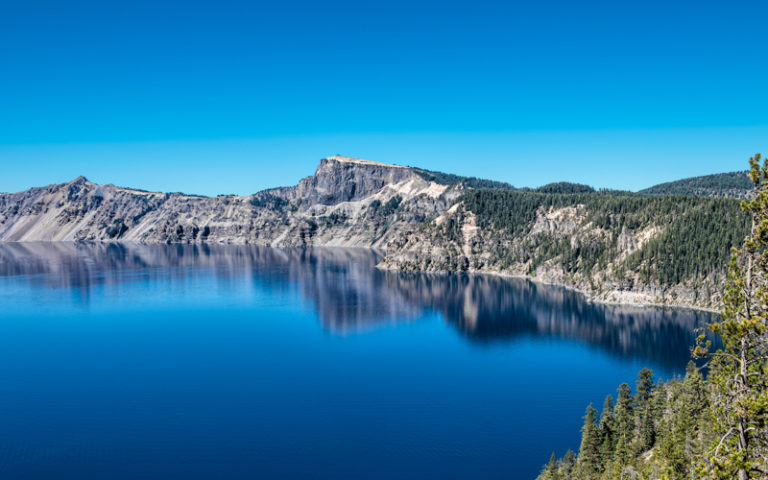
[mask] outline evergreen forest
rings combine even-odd
[[[586,409],[578,454],[569,451],[560,459],[553,453],[539,475],[538,480],[571,479],[587,480],[610,479],[739,479],[768,479],[768,161],[760,162],[760,154],[750,160],[749,176],[756,194],[738,205],[748,220],[747,232],[741,246],[732,249],[720,318],[708,328],[722,340],[722,347],[714,349],[703,333],[691,348],[692,358],[683,377],[658,382],[649,368],[640,371],[633,390],[626,382],[619,386],[615,397],[608,395],[599,411],[591,403]],[[683,197],[668,197],[660,201],[674,211],[673,201],[684,202]],[[633,204],[633,199],[606,202],[606,210],[615,205]],[[485,221],[500,221],[491,215]],[[708,209],[718,203],[706,203]]]

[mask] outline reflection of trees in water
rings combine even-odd
[[[285,249],[237,245],[176,245],[27,243],[23,244],[0,244],[0,276],[29,275],[28,281],[38,286],[77,289],[86,303],[94,287],[114,285],[139,278],[143,281],[171,277],[186,277],[208,267],[204,274],[213,274],[221,281],[234,283],[249,279],[275,291],[295,290],[313,304],[324,327],[336,334],[370,328],[378,324],[418,317],[426,309],[437,310],[465,337],[476,343],[527,336],[572,339],[620,356],[652,360],[666,367],[678,367],[688,360],[687,346],[693,344],[695,328],[705,325],[711,318],[710,314],[687,310],[615,306],[589,303],[581,294],[564,288],[534,284],[525,280],[482,275],[435,275],[378,271],[374,268],[379,256],[370,250],[333,248]]]
[[[87,303],[93,288],[103,285],[109,286],[137,280],[150,281],[166,278],[181,278],[196,274],[207,268],[205,275],[215,274],[220,282],[237,282],[246,277],[273,291],[298,290],[302,296],[313,303],[324,327],[337,333],[369,328],[374,324],[416,317],[424,310],[388,288],[384,277],[373,268],[381,255],[367,249],[323,248],[288,248],[282,249],[254,246],[205,244],[199,245],[52,243],[0,243],[0,276],[30,275],[28,281],[37,286],[71,289],[78,292],[83,303]]]
[[[281,250],[281,263],[268,261],[269,268],[257,269],[254,274],[260,282],[280,288],[287,284],[294,284],[298,286],[303,297],[311,301],[315,306],[320,320],[325,328],[335,333],[343,333],[368,329],[377,324],[395,322],[416,317],[423,312],[423,307],[410,301],[398,291],[388,288],[385,278],[374,268],[379,256],[370,250],[358,249],[343,249],[316,248],[312,249],[291,249]],[[265,248],[267,254],[276,249]]]
[[[526,335],[572,339],[619,355],[653,360],[668,367],[684,365],[690,357],[688,348],[694,343],[697,328],[705,327],[714,317],[709,313],[683,309],[609,305],[589,302],[582,294],[562,287],[537,284],[523,279],[514,279],[485,275],[448,275],[396,274],[388,277],[390,286],[399,290],[410,299],[440,311],[445,318],[472,341],[483,342]]]

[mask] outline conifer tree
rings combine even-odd
[[[630,444],[633,438],[634,432],[634,425],[632,397],[630,388],[626,383],[622,383],[618,390],[618,395],[614,412],[616,429],[616,444],[614,458],[622,468],[625,464],[630,452]]]
[[[548,463],[544,468],[541,474],[538,478],[541,480],[560,480],[559,467],[557,459],[554,452],[553,452]]]
[[[636,410],[639,417],[639,431],[640,435],[636,443],[636,453],[641,453],[646,451],[652,447],[655,440],[655,431],[654,418],[651,409],[650,401],[654,387],[653,373],[649,368],[644,368],[639,372],[636,384]]]
[[[638,407],[643,410],[651,396],[654,387],[653,372],[647,368],[643,368],[638,374],[638,380],[636,381],[637,403]]]
[[[634,397],[628,384],[621,384],[614,407],[609,396],[606,400],[599,423],[595,422],[596,412],[590,404],[582,432],[581,450],[572,470],[565,466],[574,464],[572,451],[557,466],[561,478],[614,480],[631,478],[664,479],[731,480],[768,479],[768,160],[760,164],[760,155],[750,159],[750,178],[755,186],[754,196],[742,202],[742,208],[751,218],[751,229],[740,249],[734,249],[720,320],[709,327],[722,338],[722,347],[715,352],[704,335],[698,338],[693,357],[709,359],[706,379],[695,363],[689,361],[685,377],[654,384],[652,371],[644,369],[639,373]],[[694,229],[707,230],[709,225],[697,225]],[[658,250],[662,256],[673,252]],[[677,275],[674,270],[664,275]]]
[[[574,473],[574,468],[576,464],[576,454],[569,448],[560,463],[559,474],[561,479],[570,479]]]
[[[686,416],[690,418],[692,423],[701,427],[708,423],[709,403],[709,395],[703,375],[691,360],[688,364],[685,378],[683,384],[683,395],[682,402]],[[707,432],[700,428],[695,432],[690,433],[699,436],[699,443]]]
[[[720,321],[710,325],[710,329],[722,338],[723,348],[713,352],[709,351],[711,345],[702,335],[694,352],[696,356],[712,358],[709,379],[712,389],[712,404],[717,438],[712,447],[704,456],[699,472],[701,478],[746,480],[750,478],[765,478],[768,474],[768,431],[765,426],[768,412],[768,329],[765,322],[768,317],[768,287],[765,282],[768,271],[768,159],[761,166],[759,154],[751,158],[749,176],[755,188],[753,197],[742,202],[741,208],[751,216],[751,230],[741,249],[734,249]]]
[[[594,479],[599,474],[601,463],[600,446],[600,441],[597,422],[597,412],[593,405],[590,403],[586,410],[582,432],[582,438],[578,458],[578,467],[581,479]]]
[[[609,465],[612,459],[615,446],[615,428],[613,414],[613,399],[610,394],[605,397],[599,424],[599,434],[601,441],[601,457],[603,465]]]
[[[640,427],[639,452],[644,452],[652,448],[655,441],[656,432],[654,422],[654,418],[652,414],[650,405],[648,402],[643,410]]]

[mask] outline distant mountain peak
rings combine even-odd
[[[351,163],[365,165],[381,166],[385,167],[400,168],[408,168],[399,165],[389,164],[386,163],[368,160],[352,157],[343,156],[338,154],[333,156],[325,158],[324,160],[330,160],[339,162],[344,163]]]
[[[74,180],[68,183],[72,184],[82,184],[91,183],[85,176],[81,175],[74,179]]]

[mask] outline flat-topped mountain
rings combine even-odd
[[[444,210],[463,190],[460,185],[448,186],[426,180],[410,168],[339,156],[322,159],[314,175],[301,180],[297,186],[268,190],[249,196],[227,196],[205,197],[173,193],[148,192],[109,185],[98,185],[80,177],[68,183],[36,188],[17,193],[0,194],[0,241],[128,241],[154,243],[196,242],[249,243],[278,246],[305,245],[379,246],[404,224],[423,221],[427,216]]]
[[[509,184],[335,155],[321,160],[314,174],[299,181],[295,186],[271,189],[247,196],[224,195],[211,197],[145,191],[108,185],[97,185],[80,176],[72,182],[30,189],[19,193],[0,194],[0,242],[63,241],[165,243],[230,243],[275,246],[340,246],[382,249],[381,268],[434,272],[490,272],[522,276],[575,287],[599,300],[623,303],[654,303],[717,307],[731,245],[738,245],[748,230],[747,221],[736,199],[664,195],[665,190],[636,194],[628,192],[596,191],[589,186],[560,182],[537,189],[516,189]],[[697,187],[708,184],[692,178],[680,184]]]

